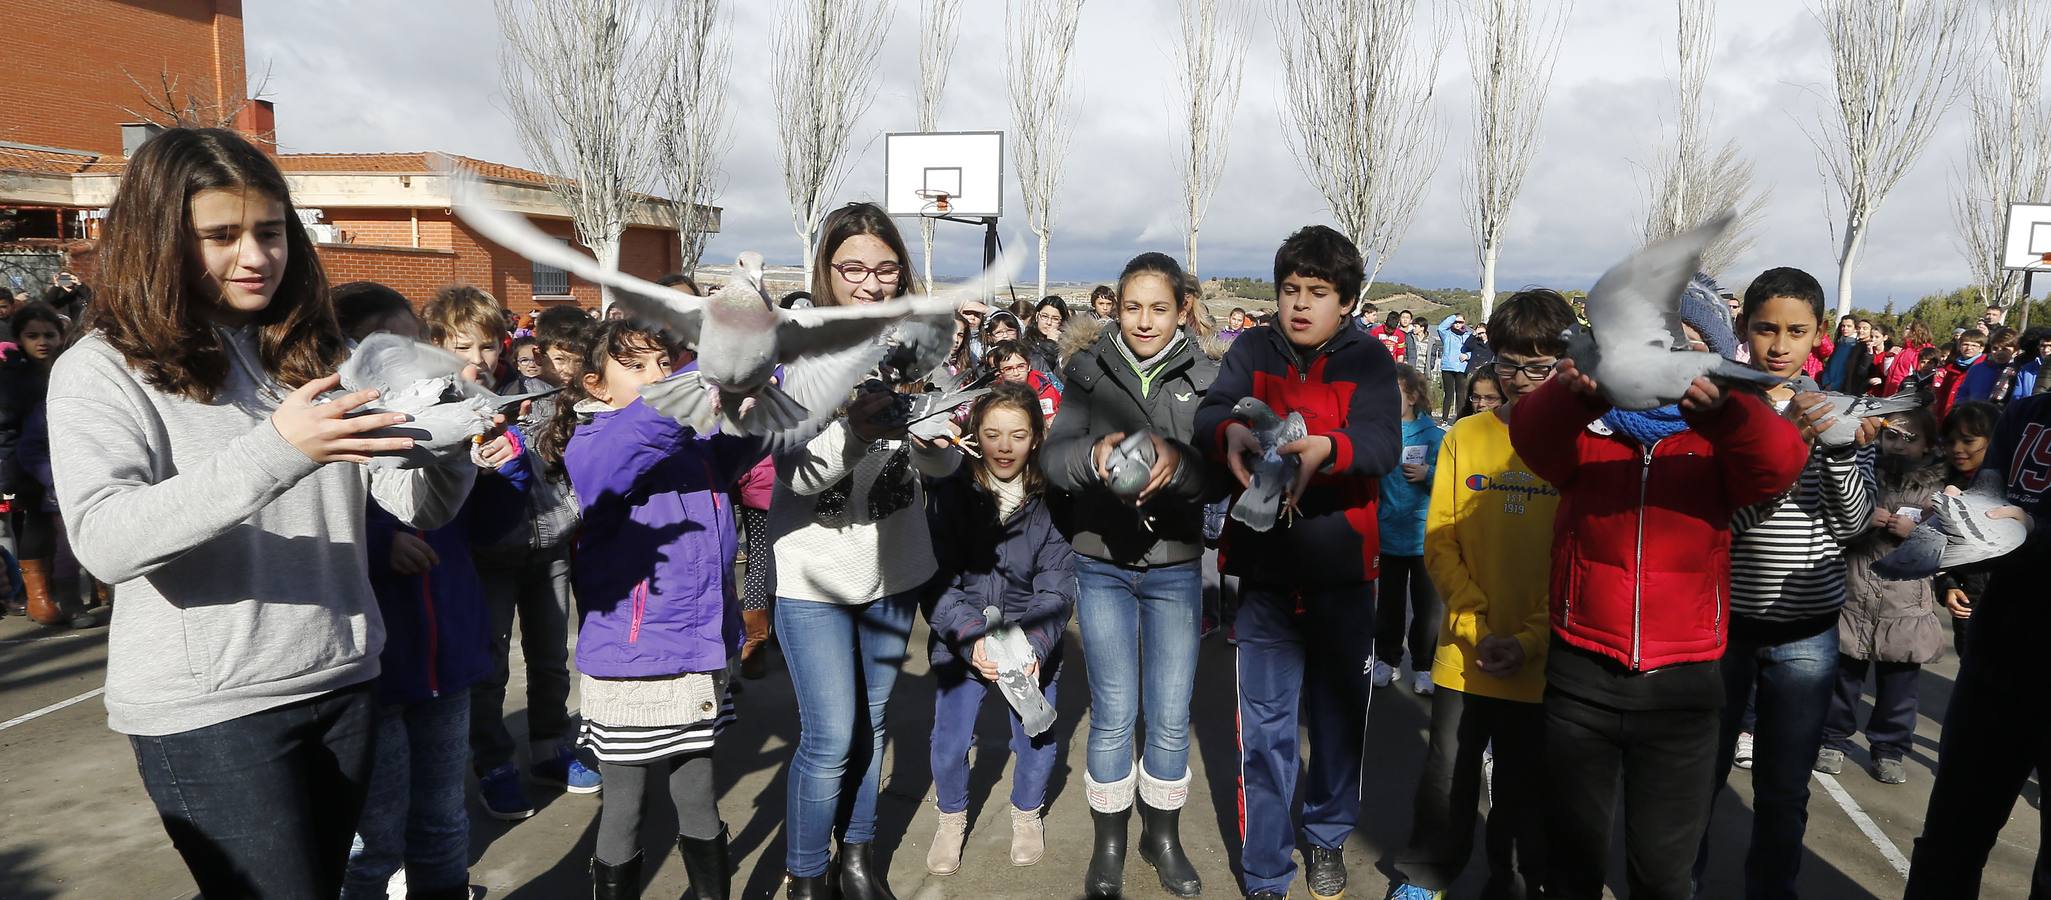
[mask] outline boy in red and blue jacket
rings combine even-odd
[[[1306,846],[1306,878],[1314,898],[1339,897],[1347,882],[1341,847],[1356,825],[1374,617],[1371,583],[1378,573],[1378,480],[1399,463],[1401,416],[1394,361],[1382,343],[1368,336],[1351,317],[1363,282],[1363,262],[1354,244],[1329,227],[1309,226],[1288,237],[1275,257],[1278,309],[1274,324],[1248,329],[1233,345],[1196,415],[1195,434],[1247,484],[1246,457],[1261,455],[1255,436],[1231,410],[1243,397],[1259,397],[1280,417],[1302,413],[1307,436],[1279,449],[1300,461],[1288,502],[1293,513],[1264,533],[1231,520],[1223,537],[1220,568],[1241,578],[1241,606],[1237,621],[1244,888],[1248,897],[1285,898],[1295,871],[1291,806],[1299,763],[1299,697],[1311,744],[1301,816]]]

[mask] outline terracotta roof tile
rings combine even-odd
[[[431,156],[444,155],[488,178],[536,184],[546,184],[546,178],[540,173],[512,166],[448,154],[435,154],[424,152],[404,153],[316,153],[282,154],[277,157],[280,169],[285,172],[366,172],[404,174],[432,174]]]
[[[0,145],[0,170],[55,175],[68,175],[80,173],[90,167],[98,157],[89,153],[16,147]]]

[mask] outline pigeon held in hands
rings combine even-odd
[[[1149,481],[1153,467],[1158,459],[1151,431],[1142,430],[1128,435],[1107,453],[1104,464],[1107,485],[1114,495],[1128,501],[1136,500]]]
[[[2021,546],[2029,533],[2021,511],[2008,503],[1998,478],[1977,480],[1971,489],[1963,492],[1951,487],[1933,496],[1934,514],[1926,517],[1895,550],[1873,563],[1873,571],[1889,580],[1910,580],[1928,578],[1942,570],[2001,557]],[[2001,517],[1988,514],[1997,510],[2005,510]]]
[[[1028,736],[1038,736],[1051,727],[1055,720],[1055,711],[1046,701],[1036,676],[1024,670],[1036,661],[1036,657],[1021,628],[1015,624],[1003,623],[997,607],[985,607],[984,612],[986,626],[984,654],[998,670],[997,684],[1008,702],[1019,716],[1022,729]]]
[[[414,469],[468,454],[473,442],[492,428],[498,415],[516,415],[522,403],[551,394],[555,390],[503,396],[461,377],[466,364],[462,359],[438,347],[393,334],[379,333],[366,336],[339,368],[341,388],[320,399],[325,403],[347,393],[369,389],[378,391],[378,399],[349,413],[351,417],[368,414],[402,413],[410,417],[407,423],[367,433],[365,437],[409,437],[415,445],[407,451],[373,456],[371,466]]]
[[[1817,433],[1817,444],[1827,448],[1841,448],[1855,443],[1862,420],[1868,418],[1893,416],[1926,405],[1931,398],[1927,391],[1919,389],[1887,397],[1855,396],[1823,391],[1810,379],[1802,377],[1789,382],[1799,395],[1803,393],[1820,393],[1829,409],[1827,417],[1832,420],[1831,426]]]
[[[1300,412],[1293,412],[1285,419],[1278,416],[1266,403],[1255,397],[1246,397],[1234,404],[1233,415],[1245,423],[1261,446],[1262,456],[1249,461],[1247,468],[1252,478],[1233,505],[1230,516],[1258,532],[1270,531],[1282,515],[1300,463],[1295,454],[1283,455],[1280,448],[1307,436],[1307,426]]]
[[[1680,314],[1681,294],[1698,267],[1703,252],[1729,227],[1736,214],[1728,211],[1694,229],[1647,246],[1604,273],[1586,297],[1588,329],[1573,328],[1563,335],[1568,341],[1567,355],[1617,409],[1646,411],[1680,401],[1698,376],[1764,386],[1779,385],[1782,380],[1710,352],[1689,350]]]
[[[542,233],[523,217],[497,208],[485,200],[475,175],[451,171],[456,215],[487,238],[532,261],[547,264],[611,289],[626,310],[664,327],[697,351],[698,370],[641,392],[651,406],[704,433],[717,426],[732,434],[779,434],[825,422],[842,403],[852,388],[878,366],[886,350],[879,340],[892,325],[909,316],[951,317],[967,292],[909,296],[873,303],[785,310],[778,308],[764,288],[760,253],[741,253],[735,277],[709,297],[701,297],[602,267],[595,260]],[[1010,251],[976,283],[989,283],[1015,269],[1021,255]],[[781,385],[771,381],[778,366],[786,367]],[[941,332],[942,356],[952,332]]]

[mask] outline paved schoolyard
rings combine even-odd
[[[105,631],[51,632],[13,617],[0,622],[0,897],[16,900],[55,898],[187,898],[195,892],[144,796],[126,741],[107,730],[97,696],[21,721],[29,714],[98,689],[104,683]],[[923,863],[931,822],[926,744],[933,698],[922,653],[914,652],[893,701],[879,846],[889,861],[894,889],[905,898],[984,897],[1076,897],[1091,837],[1080,777],[1087,700],[1080,655],[1072,637],[1058,726],[1066,749],[1053,781],[1046,860],[1021,870],[1007,865],[1008,832],[1001,765],[976,765],[974,819],[964,870],[951,878],[928,877]],[[1801,888],[1805,898],[1898,897],[1904,880],[1881,845],[1905,855],[1921,825],[1942,714],[1955,668],[1949,661],[1927,668],[1910,784],[1889,788],[1852,767],[1834,781],[1846,798],[1840,803],[1819,781],[1813,797]],[[784,769],[797,734],[794,708],[779,658],[766,680],[746,683],[741,722],[721,740],[721,807],[735,839],[738,896],[765,898],[781,878]],[[589,894],[583,882],[600,800],[534,788],[539,814],[513,825],[474,815],[472,880],[491,898],[566,898]],[[1196,696],[1196,781],[1182,829],[1211,897],[1236,896],[1232,648],[1214,639],[1205,643]],[[1378,691],[1372,712],[1364,821],[1348,848],[1353,898],[1379,898],[1387,888],[1385,863],[1407,833],[1413,787],[1423,751],[1425,703],[1400,686]],[[2016,809],[1987,872],[1986,897],[2022,897],[2036,848],[2038,793],[2033,783]],[[1717,855],[1705,897],[1737,897],[1750,785],[1741,771],[1720,799],[1713,830]],[[649,898],[679,897],[687,887],[681,864],[666,841],[673,819],[661,803],[648,819]],[[1125,882],[1134,897],[1164,897],[1149,868],[1134,857]],[[987,709],[979,738],[988,746],[1004,746],[1004,725]],[[517,731],[523,725],[516,680],[507,710]],[[1471,896],[1481,881],[1472,867],[1453,895]],[[1854,808],[1870,819],[1872,838],[1853,820]],[[924,646],[923,624],[912,645]]]

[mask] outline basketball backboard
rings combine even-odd
[[[1000,218],[1003,207],[1003,132],[983,132],[889,133],[885,135],[885,209],[892,216],[946,215],[964,218]]]
[[[2002,247],[2001,265],[2004,270],[2023,270],[2051,272],[2051,203],[2018,203],[2009,204],[2005,237]]]

